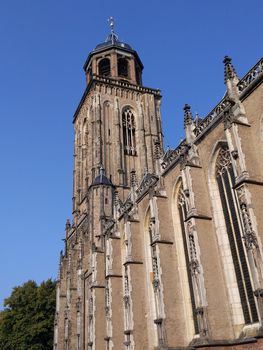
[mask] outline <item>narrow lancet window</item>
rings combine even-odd
[[[135,120],[134,116],[132,112],[128,107],[127,109],[125,109],[122,115],[123,133],[124,152],[128,155],[136,155],[136,150],[135,129]]]
[[[220,195],[229,243],[231,251],[238,288],[245,322],[247,324],[259,321],[253,291],[250,274],[248,266],[246,254],[242,237],[244,236],[240,222],[240,218],[234,191],[233,189],[234,183],[234,173],[230,153],[227,147],[223,146],[219,151],[216,163],[216,178]]]

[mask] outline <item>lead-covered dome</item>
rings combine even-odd
[[[97,52],[104,49],[112,47],[120,47],[120,48],[132,51],[134,51],[130,45],[119,40],[118,37],[115,33],[111,33],[104,42],[97,45],[93,51],[93,52]]]

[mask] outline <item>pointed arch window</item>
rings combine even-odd
[[[99,63],[99,75],[103,76],[108,77],[110,76],[110,72],[111,68],[110,65],[110,60],[107,58],[102,59]]]
[[[221,200],[227,233],[234,266],[235,273],[242,307],[245,323],[248,324],[253,323],[258,321],[258,316],[254,296],[250,273],[248,266],[244,243],[242,237],[244,236],[240,222],[240,218],[238,208],[233,187],[235,183],[235,178],[229,150],[226,145],[220,148],[216,161],[216,178]]]
[[[135,118],[130,108],[127,108],[123,111],[122,116],[123,136],[124,149],[124,153],[128,155],[136,155],[136,149],[135,128]]]

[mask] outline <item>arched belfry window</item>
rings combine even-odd
[[[130,108],[127,108],[123,111],[122,116],[123,136],[124,150],[125,154],[132,155],[136,155],[136,150],[135,129],[135,118],[133,113]]]
[[[124,77],[127,78],[128,76],[128,63],[127,59],[123,58],[119,58],[118,61],[118,76]]]
[[[226,229],[229,241],[238,288],[245,322],[247,324],[253,323],[258,321],[258,317],[251,280],[243,239],[244,233],[242,232],[242,228],[240,224],[240,218],[236,199],[233,187],[235,183],[235,178],[229,150],[226,145],[220,148],[217,156],[215,173],[224,215]]]
[[[110,76],[111,70],[110,64],[110,60],[107,58],[102,59],[99,63],[99,75],[107,77]]]

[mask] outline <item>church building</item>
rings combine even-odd
[[[175,149],[164,150],[162,124],[160,109],[161,95],[159,90],[143,86],[142,80],[143,65],[137,52],[129,45],[119,40],[111,21],[111,31],[107,39],[90,53],[84,65],[86,88],[73,118],[74,128],[73,215],[72,222],[67,220],[65,234],[65,249],[61,252],[57,285],[57,300],[54,331],[54,350],[181,350],[185,349],[248,350],[263,350],[263,94],[263,58],[251,68],[243,78],[239,79],[230,58],[226,56],[224,62],[225,95],[205,118],[193,118],[190,105],[183,106],[185,137]]]

